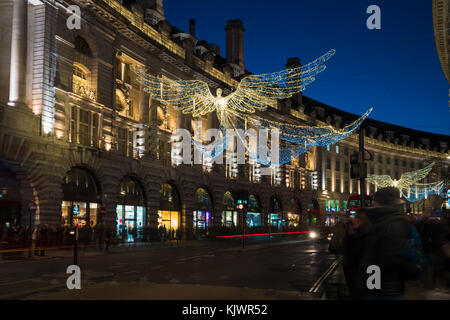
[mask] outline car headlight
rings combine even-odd
[[[310,232],[309,234],[311,239],[313,239],[317,237],[317,233],[315,232]]]

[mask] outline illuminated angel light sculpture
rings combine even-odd
[[[315,80],[315,76],[326,69],[324,63],[332,57],[336,51],[332,49],[312,62],[303,66],[272,73],[256,75],[248,75],[241,80],[235,91],[226,96],[222,96],[222,88],[217,88],[215,97],[211,92],[207,84],[200,80],[175,80],[163,79],[146,73],[136,68],[132,68],[138,76],[138,80],[145,85],[144,90],[150,94],[152,98],[159,101],[163,104],[171,105],[185,114],[191,114],[195,118],[215,111],[225,136],[227,128],[236,131],[236,128],[245,126],[238,122],[246,121],[257,128],[276,128],[281,130],[280,138],[285,141],[280,150],[278,161],[263,160],[250,149],[245,142],[245,138],[238,131],[238,137],[243,143],[251,158],[265,165],[280,165],[290,161],[314,146],[323,146],[334,143],[346,137],[353,132],[370,113],[371,109],[362,117],[341,130],[337,130],[330,126],[320,126],[314,127],[280,124],[254,115],[255,111],[264,111],[269,107],[277,108],[277,100],[286,99],[302,91]],[[214,156],[218,155],[216,147],[202,148],[201,143],[193,139],[194,145],[202,151],[205,156],[211,156],[211,150],[214,150]],[[225,150],[227,143],[225,143],[220,152]]]
[[[228,114],[244,117],[258,110],[265,111],[269,106],[276,107],[278,99],[285,99],[305,89],[306,86],[314,81],[316,75],[326,69],[323,63],[332,57],[335,53],[334,48],[307,65],[268,74],[250,75],[243,78],[235,91],[226,96],[222,96],[222,88],[217,88],[215,97],[211,92],[207,84],[200,80],[175,80],[163,79],[150,75],[135,68],[131,68],[138,74],[138,80],[145,84],[144,90],[161,103],[171,105],[185,114],[191,114],[194,118],[211,112],[216,111],[221,124],[228,128]]]
[[[382,188],[391,187],[395,187],[399,189],[405,199],[411,202],[421,200],[432,194],[436,194],[443,196],[442,192],[446,188],[447,184],[442,181],[430,183],[417,183],[428,175],[435,163],[434,162],[421,169],[415,171],[403,173],[399,180],[392,179],[389,175],[368,175],[367,180],[369,182],[377,185]]]

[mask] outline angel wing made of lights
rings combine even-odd
[[[270,106],[275,107],[278,99],[286,99],[299,92],[304,90],[306,86],[315,80],[315,76],[327,69],[323,63],[331,58],[337,52],[332,49],[317,59],[303,66],[272,73],[246,76],[240,82],[236,90],[227,96],[221,96],[222,90],[218,88],[217,96],[213,96],[207,84],[200,80],[172,80],[159,78],[132,67],[138,76],[138,80],[145,85],[144,90],[150,94],[152,98],[157,100],[164,104],[169,104],[186,114],[192,114],[194,118],[214,111],[218,112],[219,120],[227,118],[227,113],[243,117],[256,111],[254,110],[264,110]]]
[[[388,175],[368,175],[367,180],[370,183],[377,184],[380,188],[391,187],[396,187],[401,190],[405,189],[426,177],[431,170],[435,163],[434,162],[421,169],[415,171],[403,173],[398,181],[394,179],[394,180]]]

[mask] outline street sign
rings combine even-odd
[[[29,205],[29,211],[34,214],[34,212],[35,214],[37,210],[37,206],[35,202],[30,202]]]

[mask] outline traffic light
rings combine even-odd
[[[247,208],[248,204],[249,192],[245,190],[239,190],[237,194],[237,209],[242,210]]]
[[[362,159],[360,159],[360,155],[356,153],[350,156],[350,165],[351,163],[350,173],[351,179],[355,179],[366,178],[367,174],[367,164],[365,163],[364,162],[361,166]]]

